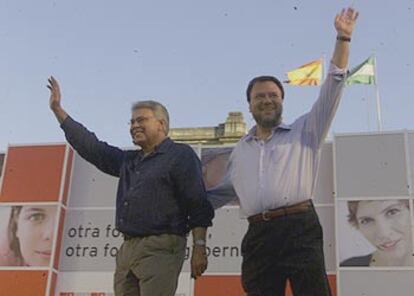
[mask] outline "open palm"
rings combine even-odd
[[[343,9],[335,18],[335,27],[339,35],[344,36],[348,36],[349,38],[352,34],[356,20],[358,17],[358,12],[351,7],[346,8],[348,9]]]
[[[49,84],[47,86],[50,90],[50,97],[49,104],[51,109],[54,110],[55,110],[61,107],[61,94],[59,84],[57,80],[52,76],[48,79]]]

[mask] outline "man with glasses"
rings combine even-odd
[[[169,125],[169,117],[166,108],[160,103],[153,101],[141,101],[133,105],[130,123],[130,132],[133,143],[142,149],[125,151],[99,140],[96,136],[70,117],[61,106],[60,88],[57,80],[50,76],[48,87],[51,91],[50,100],[50,107],[61,125],[67,140],[82,157],[102,171],[113,176],[119,177],[116,205],[116,228],[124,234],[124,241],[117,255],[114,279],[115,296],[166,296],[175,294],[178,279],[185,256],[186,235],[191,228],[193,237],[191,268],[192,277],[197,278],[207,269],[206,245],[206,228],[211,225],[214,212],[206,197],[200,162],[192,148],[188,145],[175,143],[168,137]]]
[[[337,32],[336,44],[328,75],[321,89],[320,95],[310,112],[298,118],[293,124],[287,125],[282,122],[282,114],[284,98],[283,86],[278,79],[272,76],[260,76],[251,80],[247,88],[247,100],[256,124],[245,137],[241,139],[231,154],[226,175],[220,185],[208,191],[208,195],[215,208],[220,207],[237,196],[243,213],[247,216],[249,227],[243,239],[241,249],[243,258],[242,269],[242,280],[243,288],[249,296],[284,296],[286,283],[289,278],[294,295],[331,296],[324,264],[322,230],[311,199],[313,195],[319,162],[319,153],[339,103],[345,82],[351,37],[358,14],[354,9],[350,8],[344,10],[335,17],[335,28]]]

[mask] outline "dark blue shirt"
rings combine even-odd
[[[167,137],[151,154],[144,157],[143,151],[139,150],[125,151],[101,141],[91,132],[68,116],[61,125],[67,140],[78,153],[82,157],[102,171],[113,176],[119,177],[116,205],[116,225],[118,230],[125,234],[132,236],[143,236],[166,233],[184,235],[191,229],[195,227],[206,227],[211,226],[215,211],[207,200],[202,176],[201,165],[199,159],[191,147],[185,144],[176,143]]]

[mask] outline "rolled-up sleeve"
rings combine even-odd
[[[314,148],[318,149],[326,136],[339,104],[343,91],[345,83],[347,70],[339,68],[331,62],[327,76],[321,88],[318,100],[314,104],[306,119],[304,131],[307,135],[312,135],[313,141],[312,141]]]

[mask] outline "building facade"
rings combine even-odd
[[[216,126],[211,127],[177,128],[171,128],[169,134],[170,138],[177,142],[180,142],[190,144],[215,145],[230,144],[235,143],[243,136],[247,133],[247,127],[241,112],[229,112],[226,121]]]

